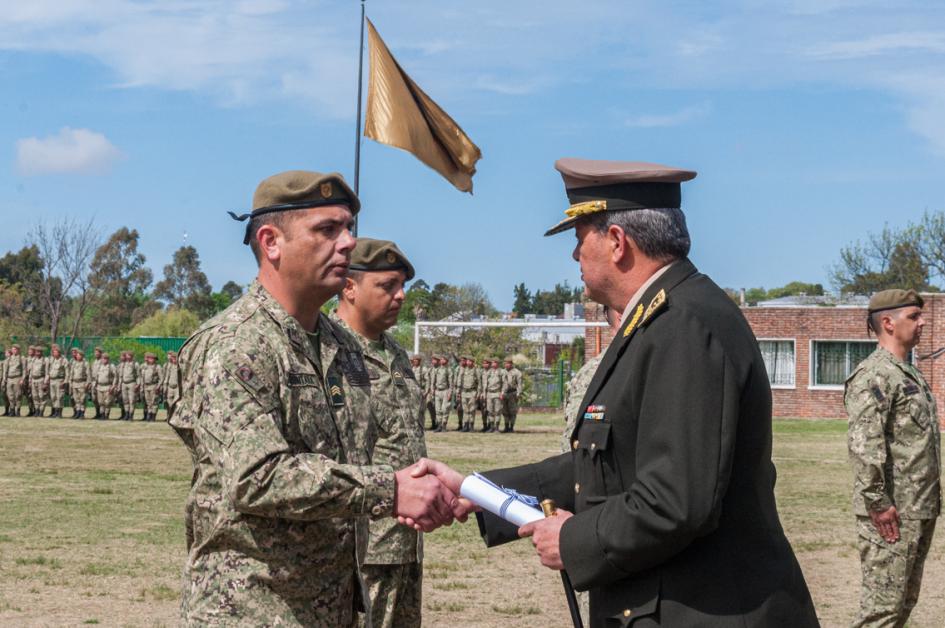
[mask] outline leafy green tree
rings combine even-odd
[[[567,281],[563,283],[556,283],[553,289],[549,291],[537,290],[532,299],[532,313],[540,315],[546,315],[557,316],[562,314],[566,304],[572,303],[581,302],[583,298],[583,288],[578,287],[574,288],[570,287]]]
[[[163,301],[174,307],[188,309],[203,318],[211,316],[214,312],[215,305],[210,284],[200,267],[199,254],[193,246],[186,245],[181,247],[174,253],[172,263],[163,267],[164,279],[157,283],[154,288],[154,297]]]
[[[928,234],[930,230],[935,228],[936,221],[927,215],[925,221],[918,225],[910,225],[903,229],[895,230],[886,226],[878,233],[870,233],[865,242],[858,241],[841,249],[839,262],[830,269],[831,280],[835,287],[843,292],[858,294],[868,294],[890,288],[914,289],[925,292],[938,291],[937,287],[930,284],[930,266],[934,267],[937,254]],[[945,247],[945,243],[938,243],[939,248]]]
[[[513,287],[513,294],[514,298],[513,311],[517,317],[523,317],[524,315],[533,313],[533,298],[531,293],[526,287],[523,282]]]
[[[112,234],[104,244],[97,249],[90,265],[89,283],[94,299],[86,317],[86,328],[96,335],[117,335],[151,314],[161,306],[150,299],[148,289],[152,281],[152,273],[145,265],[146,257],[138,251],[139,234],[136,230],[123,227]]]
[[[165,310],[159,310],[130,329],[127,336],[136,337],[186,337],[193,333],[200,324],[201,320],[196,314],[186,309],[174,308],[169,308]]]

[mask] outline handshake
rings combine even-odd
[[[421,457],[416,463],[395,472],[395,493],[394,514],[400,523],[424,532],[430,532],[441,526],[450,525],[455,519],[465,523],[469,513],[480,509],[470,501],[460,496],[460,488],[465,477],[442,462]]]

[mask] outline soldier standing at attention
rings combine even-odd
[[[463,427],[463,419],[464,415],[459,386],[459,382],[460,374],[465,365],[464,357],[458,357],[456,365],[453,369],[453,381],[454,385],[453,396],[453,406],[457,413],[458,422],[457,431],[461,431]]]
[[[478,405],[481,415],[481,419],[483,427],[481,431],[484,432],[489,431],[489,426],[488,411],[486,397],[486,377],[491,367],[491,362],[488,358],[484,358],[478,370],[480,377],[480,393]]]
[[[100,418],[100,406],[98,398],[96,381],[98,369],[101,363],[101,358],[103,351],[102,347],[94,347],[93,358],[89,365],[90,377],[91,384],[90,389],[92,399],[95,410],[94,418],[96,419]]]
[[[432,376],[433,368],[432,359],[430,365],[423,364],[423,357],[420,355],[422,369],[422,373],[419,377],[420,384],[425,396],[425,402],[426,411],[430,418],[431,424],[431,429],[436,428],[436,422],[435,403],[432,385]]]
[[[515,367],[511,358],[506,358],[504,364],[505,374],[504,392],[502,398],[502,412],[505,423],[503,432],[513,432],[518,413],[519,401],[522,392],[523,384],[521,371]]]
[[[48,382],[47,378],[48,370],[48,360],[44,355],[44,348],[37,345],[34,349],[34,356],[29,369],[29,373],[31,397],[33,405],[33,411],[32,416],[43,417],[47,403]]]
[[[462,357],[462,367],[457,385],[458,392],[464,412],[461,427],[462,431],[469,432],[473,431],[476,412],[476,404],[480,394],[480,387],[481,379],[473,361],[469,356]]]
[[[69,363],[62,354],[59,346],[54,344],[51,349],[51,357],[48,358],[47,367],[46,385],[48,389],[52,408],[51,414],[51,418],[62,418],[63,398],[67,392],[69,369]]]
[[[24,388],[24,394],[26,398],[28,408],[27,412],[27,416],[32,417],[36,414],[32,390],[32,384],[30,375],[33,363],[36,356],[36,349],[34,345],[29,345],[27,349],[27,353],[24,359],[26,367],[26,371],[24,377],[25,381]]]
[[[118,372],[115,366],[110,363],[110,355],[102,351],[94,379],[97,400],[99,404],[99,408],[96,413],[96,419],[107,420],[110,418],[110,412],[114,397],[119,385],[118,382]]]
[[[395,471],[392,466],[371,463],[377,424],[370,394],[371,382],[360,347],[319,308],[345,287],[351,252],[356,242],[349,231],[361,204],[340,175],[292,170],[272,176],[256,187],[252,212],[234,218],[248,221],[243,243],[250,245],[259,267],[257,279],[233,305],[206,322],[191,336],[180,351],[181,395],[168,420],[191,454],[195,470],[185,509],[188,553],[183,575],[181,623],[190,626],[206,625],[353,626],[357,621],[356,607],[363,605],[370,623],[370,603],[360,571],[367,547],[368,519],[407,516],[428,531],[464,515],[460,500],[433,476],[412,477],[413,466]]]
[[[489,360],[490,365],[483,378],[484,384],[485,400],[488,418],[488,432],[499,432],[499,418],[501,414],[502,405],[501,395],[505,385],[505,378],[503,373],[499,368],[499,364],[498,360],[493,358]]]
[[[129,351],[122,352],[122,358],[118,368],[121,397],[121,401],[123,408],[123,412],[120,419],[129,421],[133,420],[134,413],[139,389],[139,365],[135,360],[133,354]]]
[[[164,398],[165,407],[169,416],[180,395],[180,372],[177,357],[177,353],[173,351],[167,351],[167,360],[163,372],[163,378],[161,386],[161,393]]]
[[[396,323],[404,298],[404,284],[415,276],[415,270],[394,242],[359,237],[351,255],[348,276],[333,319],[354,337],[361,347],[371,382],[371,394],[379,431],[372,464],[401,468],[411,465],[426,455],[423,431],[422,391],[414,373],[408,364],[407,352],[385,331]],[[422,537],[418,531],[399,524],[393,517],[371,521],[369,546],[361,571],[371,600],[372,626],[378,628],[417,628],[421,625]]]
[[[447,364],[447,359],[443,356],[434,356],[435,366],[431,375],[431,383],[435,400],[436,427],[434,431],[441,432],[447,430],[452,398],[453,384],[452,373]]]
[[[73,407],[73,419],[84,419],[85,409],[85,404],[91,385],[91,376],[90,367],[84,358],[84,353],[78,348],[72,350],[73,360],[69,370],[69,386]]]
[[[11,353],[9,348],[4,350],[4,359],[2,363],[0,363],[0,397],[3,401],[4,411],[4,416],[9,416],[9,401],[6,394],[6,374],[7,360]]]
[[[26,359],[20,353],[20,346],[14,343],[10,348],[10,355],[4,363],[4,370],[7,400],[8,400],[8,416],[20,417],[20,412],[21,396],[24,389],[25,377],[27,373],[27,366]]]
[[[418,354],[412,354],[410,360],[411,364],[411,368],[420,387],[421,391],[421,400],[420,415],[422,421],[426,411],[426,400],[427,392],[425,367],[422,363],[422,356]]]
[[[879,347],[859,364],[846,382],[844,400],[849,419],[848,444],[854,471],[854,512],[857,518],[858,543],[862,569],[861,609],[853,627],[904,626],[918,599],[924,566],[940,510],[940,440],[936,403],[929,386],[919,370],[910,363],[909,354],[919,342],[924,324],[922,298],[913,290],[887,290],[875,294],[869,301],[868,328],[876,334]]]
[[[154,421],[156,416],[161,383],[163,374],[163,369],[157,362],[157,356],[151,352],[145,353],[145,363],[139,368],[139,380],[138,384],[139,388],[142,392],[144,403],[144,421]]]

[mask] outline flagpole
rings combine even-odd
[[[360,155],[360,145],[362,102],[363,70],[364,33],[365,13],[365,0],[361,0],[361,12],[358,79],[356,129],[354,177],[353,181],[355,195],[359,195]],[[354,217],[354,235],[357,236],[357,216]]]

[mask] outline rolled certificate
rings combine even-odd
[[[498,486],[480,474],[476,473],[465,478],[461,486],[461,496],[466,498],[482,508],[517,526],[521,526],[544,517],[542,510],[536,507],[538,503],[537,498],[520,494],[513,490]]]

